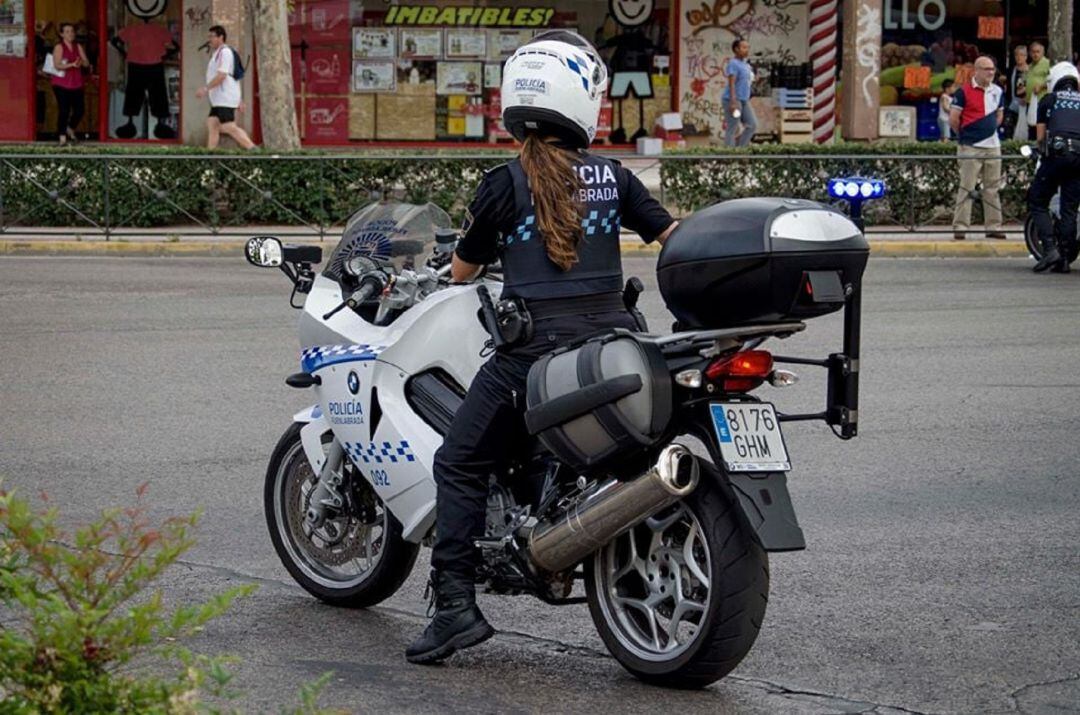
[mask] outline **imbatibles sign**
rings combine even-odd
[[[464,6],[395,5],[388,8],[383,22],[385,26],[398,25],[421,26],[464,26],[487,27],[547,27],[556,11],[551,7],[506,7],[500,8]]]

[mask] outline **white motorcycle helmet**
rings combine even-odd
[[[1072,78],[1080,87],[1080,72],[1071,62],[1063,61],[1054,65],[1049,72],[1047,84],[1051,92],[1058,91],[1056,86],[1059,81],[1066,78]]]
[[[528,133],[537,132],[554,135],[576,148],[587,148],[595,138],[601,103],[608,86],[607,69],[593,46],[578,34],[565,30],[552,30],[540,34],[517,49],[504,65],[501,95],[503,125],[518,141],[523,141]]]

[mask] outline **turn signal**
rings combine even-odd
[[[754,389],[767,379],[773,370],[773,357],[768,351],[758,350],[747,350],[715,361],[706,368],[705,375],[710,381],[720,383],[722,390],[726,392],[747,392]]]

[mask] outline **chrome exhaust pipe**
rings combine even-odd
[[[528,550],[531,561],[539,568],[551,573],[560,572],[573,566],[620,534],[651,515],[693,492],[698,483],[699,467],[696,459],[686,447],[674,442],[663,449],[655,465],[641,476],[629,481],[607,480],[557,521],[538,523],[529,537]]]

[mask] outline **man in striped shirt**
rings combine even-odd
[[[999,192],[1001,181],[1001,149],[997,131],[1003,120],[1002,89],[994,83],[996,68],[993,58],[983,55],[974,62],[974,76],[955,92],[950,112],[950,125],[958,140],[958,152],[960,175],[960,186],[957,193],[953,220],[954,240],[964,240],[969,227],[973,199],[978,181],[981,177],[983,210],[988,238],[1006,239],[1001,229],[1002,216]]]

